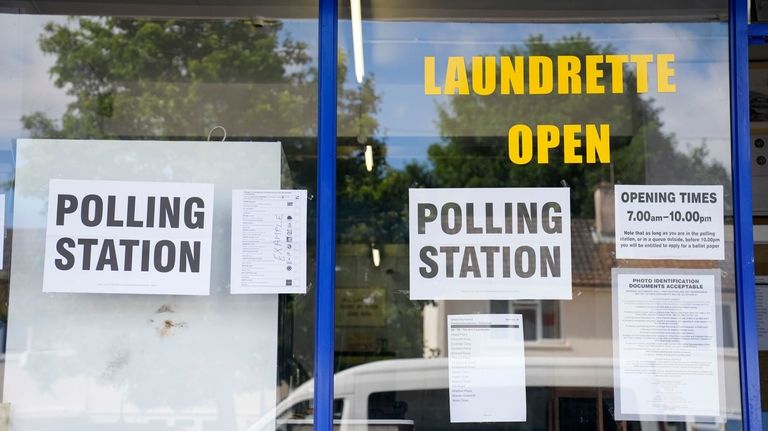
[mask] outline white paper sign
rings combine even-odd
[[[724,214],[723,189],[721,185],[704,186],[680,185],[615,185],[615,202],[616,258],[621,259],[677,259],[724,260]]]
[[[471,422],[525,422],[527,414],[523,325],[522,315],[516,314],[477,314],[475,315],[449,315],[448,319],[450,421],[454,423]]]
[[[571,253],[570,188],[463,188],[459,189],[409,189],[409,233],[410,299],[571,299]]]
[[[755,276],[756,314],[758,338],[758,347],[760,351],[764,351],[768,350],[768,276]]]
[[[43,287],[43,292],[70,292],[85,293],[207,295],[210,287],[213,184],[52,179],[49,183],[49,194]]]
[[[306,293],[306,248],[307,194],[306,190],[233,190],[231,258],[231,294],[283,293]]]
[[[616,409],[615,418],[620,420],[669,421],[719,421],[723,419],[725,396],[722,361],[718,359],[718,346],[722,345],[721,333],[718,328],[719,316],[719,270],[639,269],[617,269],[612,270],[614,317],[613,333],[614,357],[614,382]]]

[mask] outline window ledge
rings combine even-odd
[[[543,341],[539,340],[535,341],[526,341],[524,344],[525,349],[540,350],[572,350],[572,346],[564,339],[560,340],[549,340]]]

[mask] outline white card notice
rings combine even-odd
[[[233,190],[231,258],[231,293],[236,294],[306,293],[307,284],[306,241],[307,207],[307,190]]]
[[[570,188],[461,188],[457,189],[409,189],[409,248],[410,300],[444,299],[449,300],[571,299],[571,247]]]
[[[526,422],[526,394],[524,342],[522,316],[518,314],[474,314],[472,315],[448,315],[448,324],[450,422],[455,423],[478,422]]]
[[[210,288],[212,221],[214,188],[212,184],[189,183],[79,180],[52,179],[49,183],[49,195],[43,285],[43,292],[207,295]]]
[[[616,258],[621,259],[634,259],[723,260],[725,255],[724,232],[724,206],[722,185],[700,186],[684,185],[615,185],[615,236]]]
[[[721,334],[718,328],[719,316],[719,270],[669,269],[617,269],[612,270],[614,318],[613,333],[614,359],[615,416],[618,420],[719,422],[723,419],[725,396],[722,361],[718,358],[718,349],[722,344]]]

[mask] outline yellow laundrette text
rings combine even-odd
[[[553,57],[543,56],[473,56],[468,60],[461,56],[450,56],[438,66],[436,58],[432,56],[424,56],[424,95],[471,95],[487,96],[495,94],[505,95],[586,94],[625,93],[625,65],[634,69],[635,92],[648,93],[650,85],[655,84],[655,90],[660,93],[676,93],[676,85],[670,81],[675,75],[674,63],[675,55],[671,53],[656,54],[587,55],[583,57],[563,55]],[[649,79],[649,74],[656,72],[656,80]],[[438,82],[438,69],[442,80]],[[609,77],[604,73],[610,69]]]

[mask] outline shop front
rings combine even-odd
[[[0,325],[3,347],[0,430],[270,431],[275,430],[760,430],[768,394],[768,286],[768,170],[768,69],[763,4],[731,1],[522,2],[232,1],[0,1],[0,198],[5,235],[0,254]]]

